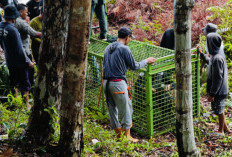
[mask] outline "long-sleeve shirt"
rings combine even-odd
[[[207,56],[207,54],[201,54],[201,58],[208,64],[209,64],[209,69],[207,83],[207,91],[209,95],[213,97],[222,96],[227,96],[228,92],[228,82],[227,65],[223,49],[222,40],[220,36],[216,33],[211,33],[207,35],[207,44],[209,49],[210,57]]]
[[[126,74],[128,68],[132,69],[130,70],[135,70],[139,69],[143,67],[147,64],[146,60],[142,60],[141,62],[136,62],[129,47],[119,42],[114,42],[107,46],[104,53],[103,68],[104,74],[104,78],[121,78],[126,79],[125,73]]]
[[[30,44],[30,36],[35,37],[37,32],[38,31],[36,31],[24,20],[20,17],[16,19],[16,23],[15,25],[19,32],[22,40],[23,46],[27,55],[31,55]]]
[[[34,58],[36,62],[38,62],[39,48],[40,48],[41,40],[40,38],[32,38],[32,40],[31,47]],[[31,20],[30,25],[35,31],[41,32],[42,30],[42,21],[40,17],[38,16],[36,17],[35,18]]]
[[[6,61],[8,67],[25,68],[29,66],[29,64],[31,61],[27,56],[24,50],[19,32],[18,31],[13,24],[5,22],[1,22],[0,25],[0,39],[2,48],[4,49]]]

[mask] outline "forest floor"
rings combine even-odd
[[[110,129],[108,117],[107,115],[102,115],[96,107],[90,108],[85,108],[84,138],[84,147],[83,156],[93,157],[102,156],[102,157],[109,156],[126,156],[130,157],[135,156],[150,156],[154,157],[163,156],[178,156],[176,143],[175,130],[161,135],[156,135],[151,138],[147,138],[141,137],[133,131],[132,133],[133,137],[139,138],[139,143],[131,143],[124,137],[119,140],[116,137],[115,133]],[[217,116],[211,113],[211,109],[210,104],[204,96],[200,99],[201,105],[201,116],[194,119],[194,125],[195,137],[196,145],[202,156],[232,156],[232,136],[227,134],[221,135],[214,134],[218,128],[217,122],[218,124]],[[22,142],[20,142],[19,138],[15,136],[14,140],[10,140],[6,138],[6,129],[1,128],[0,135],[0,157],[21,156],[35,157],[40,156],[45,156],[47,157],[55,155],[51,151],[43,147],[31,149],[25,148]],[[227,101],[226,106],[226,116],[228,125],[232,130],[232,102]],[[22,112],[19,114],[24,114],[28,115],[28,112]],[[24,121],[19,123],[26,123],[26,117]],[[1,103],[0,107],[3,105]]]
[[[140,140],[138,143],[131,143],[126,139],[117,140],[115,133],[111,129],[110,131],[109,122],[105,119],[98,120],[96,116],[92,117],[87,115],[87,119],[85,125],[85,151],[84,149],[85,156],[150,156],[178,156],[176,142],[175,131],[169,132],[161,135],[157,135],[149,139],[140,137],[136,133],[132,133],[132,135]],[[212,114],[210,104],[205,97],[201,97],[201,116],[194,119],[194,125],[195,137],[196,145],[198,149],[202,156],[232,156],[232,135],[224,134],[222,135],[214,133],[218,131],[218,120],[216,115]],[[232,129],[232,113],[231,102],[227,100],[226,111],[225,110],[228,127]]]

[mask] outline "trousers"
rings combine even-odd
[[[121,127],[127,130],[128,129],[130,129],[130,127],[132,120],[133,109],[132,106],[132,101],[129,96],[128,88],[127,84],[124,80],[117,82],[110,81],[108,84],[108,89],[106,90],[107,79],[106,81],[105,79],[103,83],[103,87],[105,94],[106,96],[107,94],[107,102],[110,120],[111,125],[112,129],[118,128]],[[121,123],[120,124],[119,119],[121,119]]]

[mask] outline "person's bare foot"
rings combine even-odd
[[[232,131],[229,129],[223,131],[227,134],[232,134]]]

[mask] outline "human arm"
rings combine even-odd
[[[207,64],[209,64],[210,60],[210,59],[207,54],[204,54],[202,48],[199,46],[197,46],[197,53],[199,53],[201,58],[203,61],[204,62]]]
[[[131,51],[128,49],[128,51],[123,51],[126,53],[124,53],[127,66],[130,66],[128,67],[132,70],[136,70],[141,68],[150,63],[154,63],[156,60],[155,58],[151,57],[148,58],[143,60],[140,62],[136,62],[133,56]]]
[[[19,61],[17,62],[21,64],[23,65],[23,64],[27,67],[29,66],[30,67],[32,61],[29,59],[25,52],[20,35],[17,29],[15,28],[11,31],[10,35],[11,34],[10,38],[7,39],[11,41],[10,43],[16,46],[12,47],[12,50],[10,51],[14,52],[15,56],[18,56],[15,58]]]
[[[31,27],[24,19],[22,23],[21,24],[21,26],[22,24],[21,29],[28,34],[33,37],[37,37],[41,38],[42,35],[41,32],[38,32]]]

